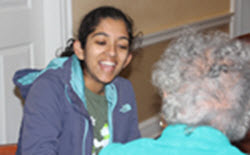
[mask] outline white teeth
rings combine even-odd
[[[115,63],[114,62],[106,61],[101,61],[101,64],[111,66],[115,66]]]

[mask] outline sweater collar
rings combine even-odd
[[[215,145],[229,145],[230,143],[229,139],[220,131],[214,128],[209,126],[205,126],[193,127],[182,124],[178,124],[174,125],[170,125],[164,129],[164,130],[159,140],[162,140],[168,142],[170,138],[172,143],[177,142],[175,143],[189,144],[189,143],[191,139],[192,143],[195,143],[203,145],[202,143],[206,144],[207,143],[212,143]]]

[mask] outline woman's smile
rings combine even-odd
[[[105,61],[100,61],[99,64],[101,68],[104,72],[113,72],[115,70],[116,64],[116,63],[112,61],[108,61],[104,60]]]

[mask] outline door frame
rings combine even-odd
[[[43,14],[45,27],[44,31],[45,53],[45,59],[44,65],[47,65],[51,59],[55,58],[57,52],[55,51],[60,51],[65,48],[67,40],[73,37],[72,33],[73,35],[72,24],[72,1],[70,0],[44,0],[44,4],[43,8],[44,10]]]
[[[230,26],[230,34],[231,38],[233,38],[241,35],[245,33],[246,31],[243,29],[242,24],[243,26],[243,22],[246,22],[242,19],[243,17],[242,18],[243,13],[247,10],[242,10],[244,9],[243,7],[244,3],[243,0],[230,0],[230,11],[235,14],[233,16],[231,19]],[[246,23],[244,23],[246,25],[247,23],[247,27],[250,28],[250,22]],[[250,32],[250,30],[247,31]]]

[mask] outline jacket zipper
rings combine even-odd
[[[118,96],[117,92],[116,87],[114,84],[110,84],[110,89],[108,90],[112,91],[111,93],[113,97],[112,96],[112,101],[108,101],[108,116],[109,132],[110,134],[109,143],[112,143],[113,141],[113,111],[116,105],[117,101],[117,94]]]
[[[82,155],[85,155],[86,151],[86,144],[85,144],[88,132],[89,126],[88,120],[86,118],[85,120],[85,128],[82,142],[83,146],[82,144]]]
[[[113,110],[112,105],[110,102],[108,105],[108,109],[109,113],[108,111],[108,117],[109,131],[110,134],[109,143],[112,143],[113,141],[113,121],[112,116]]]

